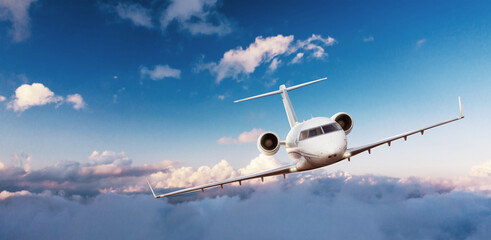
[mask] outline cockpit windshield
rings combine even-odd
[[[302,140],[316,136],[329,133],[331,132],[343,130],[342,129],[337,123],[332,123],[323,126],[305,130],[300,133],[299,140]]]

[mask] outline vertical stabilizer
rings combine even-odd
[[[285,85],[281,85],[279,89],[281,95],[283,100],[283,102],[287,116],[289,123],[292,129],[298,122],[298,121],[292,105],[289,97],[287,91],[287,87],[286,89]]]

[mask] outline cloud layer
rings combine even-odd
[[[244,182],[243,187],[233,184],[220,188],[157,200],[150,195],[144,179],[147,175],[158,193],[248,174],[276,167],[281,164],[271,157],[259,156],[251,161],[246,167],[235,170],[225,159],[212,167],[203,166],[197,169],[186,167],[176,167],[176,162],[166,161],[153,165],[132,166],[132,161],[124,152],[94,151],[84,163],[72,162],[61,162],[39,170],[29,169],[29,155],[17,155],[13,165],[0,164],[0,239],[66,239],[127,239],[163,237],[185,239],[296,239],[303,238],[316,239],[328,236],[339,239],[484,239],[491,234],[491,194],[488,190],[491,185],[491,161],[474,167],[466,177],[452,179],[431,179],[409,178],[404,179],[367,175],[356,176],[345,172],[329,172],[329,168],[298,174],[288,174],[286,179],[269,177],[263,182]]]
[[[415,180],[402,182],[394,178],[370,176],[354,176],[344,173],[336,173],[302,182],[288,180],[263,185],[253,189],[246,187],[229,187],[219,191],[226,194],[217,197],[189,200],[182,199],[174,204],[171,198],[155,200],[149,195],[134,195],[102,194],[89,201],[74,197],[66,198],[54,195],[48,192],[39,193],[19,192],[13,193],[4,191],[0,193],[0,238],[11,239],[101,239],[169,238],[174,239],[317,239],[328,237],[336,239],[486,239],[491,233],[491,199],[483,196],[461,192],[453,192],[447,188]]]
[[[29,9],[32,3],[38,0],[0,0],[0,21],[9,21],[12,25],[9,33],[11,36],[13,42],[21,42],[29,38],[30,34],[30,24]]]
[[[323,38],[322,36],[314,34],[306,40],[299,40],[294,43],[294,35],[284,36],[280,35],[263,38],[262,36],[256,37],[255,41],[249,45],[246,49],[240,47],[226,51],[221,60],[217,63],[213,62],[209,63],[203,63],[196,69],[201,70],[208,69],[216,78],[216,82],[219,83],[226,78],[232,78],[237,79],[242,75],[247,75],[253,73],[257,67],[265,63],[269,63],[269,72],[273,71],[277,69],[281,62],[280,58],[287,57],[295,53],[295,57],[289,62],[292,64],[299,63],[302,58],[307,54],[318,60],[326,56],[325,47],[331,46],[336,42],[332,37]]]

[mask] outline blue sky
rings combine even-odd
[[[432,3],[421,1],[402,2],[310,1],[300,4],[294,1],[251,1],[245,2],[223,1],[209,1],[200,12],[170,11],[171,2],[152,1],[132,2],[98,1],[70,2],[41,0],[27,4],[24,26],[16,21],[22,21],[7,14],[0,18],[0,95],[5,97],[0,110],[0,160],[5,163],[12,162],[16,153],[30,156],[33,168],[41,168],[62,161],[84,162],[93,151],[125,152],[135,164],[151,164],[166,160],[177,161],[186,166],[213,165],[224,159],[236,168],[243,167],[258,154],[254,142],[239,144],[218,144],[217,140],[223,137],[236,138],[242,133],[255,129],[272,130],[284,138],[289,129],[280,98],[274,97],[237,104],[233,100],[273,90],[281,84],[292,85],[326,76],[330,79],[322,84],[290,93],[299,120],[315,116],[330,116],[342,110],[355,118],[355,128],[349,136],[350,146],[356,146],[453,117],[458,113],[457,96],[462,96],[465,111],[468,116],[464,121],[435,130],[422,137],[418,136],[405,144],[397,144],[391,149],[379,148],[370,156],[359,156],[353,165],[343,163],[332,168],[361,173],[385,174],[392,176],[453,176],[465,174],[472,166],[489,160],[486,148],[489,144],[490,127],[485,124],[491,115],[489,92],[491,85],[491,26],[490,5],[487,1]],[[314,34],[324,39],[333,38],[334,44],[314,43],[325,51],[321,57],[316,57],[314,50],[303,49],[269,58],[264,55],[251,72],[240,71],[221,80],[208,64],[218,64],[226,52],[239,48],[246,49],[258,38],[293,37],[290,47],[299,41],[307,41]],[[40,83],[65,100],[16,111],[7,105],[15,99],[15,90],[23,84]],[[178,75],[152,80],[150,75],[142,73],[142,69],[153,70],[157,66],[165,66],[178,71]],[[83,99],[83,108],[74,109],[65,96],[78,93]],[[300,52],[305,54],[300,62],[292,64],[292,59]],[[281,62],[273,72],[269,68],[274,58]],[[290,161],[282,152],[278,157],[281,162]]]

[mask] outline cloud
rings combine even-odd
[[[267,69],[271,72],[274,72],[278,67],[281,63],[281,60],[279,60],[276,58],[274,58],[271,62],[269,66],[269,69]]]
[[[216,11],[218,0],[171,0],[171,4],[165,9],[160,18],[161,28],[165,29],[174,21],[183,29],[188,31],[194,35],[202,34],[207,35],[215,34],[220,35],[225,35],[231,32],[231,26],[227,19]]]
[[[367,37],[365,37],[363,38],[363,42],[370,42],[374,41],[374,37],[371,35]]]
[[[338,239],[487,239],[491,233],[491,212],[490,199],[479,195],[453,191],[434,185],[417,181],[401,183],[398,179],[379,176],[354,176],[343,173],[336,173],[323,177],[293,185],[288,179],[263,185],[252,190],[229,195],[175,202],[175,198],[155,199],[148,194],[140,195],[101,194],[89,201],[75,196],[63,197],[48,193],[24,194],[16,192],[8,192],[9,197],[0,202],[0,238],[5,239],[121,239],[150,238],[189,239],[318,239],[328,237]],[[235,189],[248,189],[244,187],[227,187],[216,192],[230,192]],[[304,232],[297,229],[309,229]]]
[[[220,2],[216,0],[170,0],[170,3],[163,1],[153,1],[149,4],[153,6],[145,7],[137,3],[119,3],[115,6],[107,4],[99,4],[102,10],[111,13],[116,13],[119,18],[130,21],[134,25],[149,28],[154,28],[157,24],[164,33],[170,25],[176,24],[179,30],[188,32],[193,35],[217,35],[222,36],[230,33],[232,29],[230,22],[225,16],[217,11]],[[163,9],[161,6],[165,6]]]
[[[118,3],[114,8],[114,9],[118,16],[122,19],[131,21],[135,26],[139,26],[149,28],[153,28],[151,10],[144,7],[137,3]]]
[[[1,192],[0,193],[0,201],[2,201],[10,197],[21,196],[25,196],[32,195],[31,193],[25,190],[20,191],[16,192],[10,192],[5,190]]]
[[[155,188],[166,189],[191,187],[201,185],[218,181],[222,181],[227,179],[273,169],[282,166],[274,157],[262,155],[260,155],[252,160],[246,167],[238,169],[234,169],[226,160],[222,160],[212,167],[206,166],[202,166],[196,169],[189,167],[184,167],[176,168],[172,166],[168,168],[166,172],[158,172],[150,175],[150,179]],[[243,184],[252,184],[257,183],[257,181],[251,180]],[[272,182],[276,178],[268,178],[267,182]]]
[[[0,21],[8,21],[13,25],[9,31],[13,42],[21,42],[29,38],[30,34],[30,25],[29,8],[33,2],[35,2],[38,0],[0,0]]]
[[[80,94],[73,94],[71,95],[67,95],[66,100],[68,102],[73,104],[73,108],[77,110],[84,108],[86,105],[86,104]]]
[[[8,103],[7,108],[13,110],[17,112],[19,111],[21,112],[26,110],[31,107],[36,106],[40,106],[52,103],[59,104],[63,101],[63,97],[57,96],[47,87],[40,83],[33,83],[32,85],[24,84],[17,88],[15,91],[14,99]]]
[[[71,195],[93,196],[103,192],[117,192],[121,193],[147,190],[143,176],[147,176],[153,173],[160,172],[165,172],[167,168],[175,164],[170,161],[164,161],[154,164],[147,164],[139,166],[132,166],[132,160],[123,152],[118,153],[110,151],[94,151],[89,157],[87,162],[82,163],[71,161],[62,161],[35,171],[29,168],[31,157],[27,155],[20,155],[13,160],[18,159],[12,166],[3,166],[0,170],[0,189],[11,191],[22,189],[31,192],[42,192],[47,190],[59,193],[60,192]]]
[[[280,34],[279,35],[264,38],[261,36],[256,37],[254,42],[249,45],[246,49],[239,47],[235,49],[227,50],[219,62],[200,63],[196,71],[209,70],[212,75],[215,75],[217,84],[226,78],[232,78],[237,79],[241,75],[248,75],[254,72],[259,65],[266,63],[270,63],[269,67],[269,71],[275,71],[281,61],[280,57],[285,57],[297,53],[292,63],[295,63],[308,52],[314,58],[320,59],[327,56],[324,48],[332,45],[336,42],[332,37],[323,38],[322,36],[314,34],[306,40],[299,40],[294,43],[294,35],[284,36]]]
[[[6,97],[0,95],[0,102],[2,102],[6,100]]]
[[[419,40],[416,42],[416,47],[417,49],[421,47],[421,46],[427,42],[427,39],[424,38]]]
[[[257,129],[255,128],[248,132],[244,132],[239,135],[237,139],[232,138],[228,137],[223,137],[217,140],[217,143],[222,144],[239,144],[258,141],[257,140],[257,138],[265,131],[262,129]]]
[[[180,78],[181,71],[177,69],[172,68],[167,65],[156,65],[153,70],[151,70],[145,66],[144,66],[140,68],[140,72],[141,78],[144,78],[148,76],[149,78],[155,81],[164,79],[165,78]]]
[[[23,84],[16,89],[11,101],[7,103],[7,109],[10,109],[16,112],[22,112],[32,107],[37,106],[41,106],[53,103],[58,107],[60,105],[64,102],[64,98],[60,96],[55,95],[49,88],[45,86],[41,83],[34,83],[30,85],[28,84]],[[66,100],[68,102],[74,104],[73,108],[77,110],[83,108],[87,105],[80,94],[67,95]]]
[[[300,53],[302,52],[298,53],[297,53],[295,57],[292,59],[290,63],[292,64],[299,63],[302,59],[304,55],[304,53]]]

